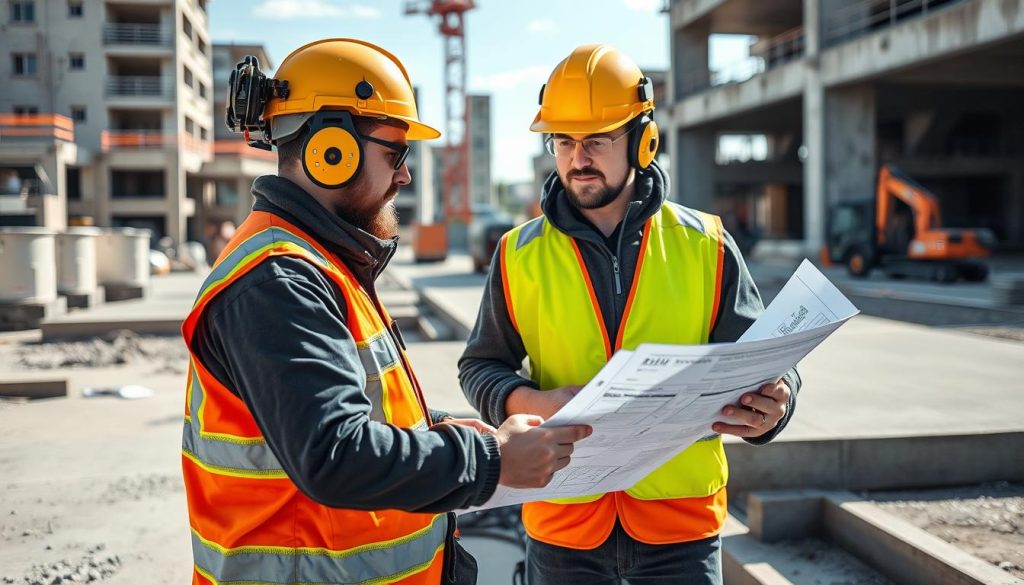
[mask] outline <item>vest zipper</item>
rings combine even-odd
[[[622,295],[622,290],[621,279],[619,263],[617,256],[612,255],[612,265],[615,283],[615,289],[616,295]]]

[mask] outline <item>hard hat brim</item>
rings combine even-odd
[[[441,137],[441,132],[434,128],[416,120],[400,116],[390,116],[391,118],[399,120],[409,125],[409,128],[406,135],[406,140],[410,141],[423,140],[432,140]]]
[[[539,114],[529,128],[532,132],[554,134],[596,134],[609,132],[621,127],[630,121],[630,119],[604,123],[598,122],[592,120],[582,121],[546,121],[540,120]]]

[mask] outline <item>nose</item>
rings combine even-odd
[[[571,162],[571,166],[574,168],[583,168],[590,165],[592,159],[588,152],[585,150],[581,141],[577,141],[574,145]]]
[[[402,186],[409,185],[411,182],[411,174],[408,167],[408,164],[403,163],[401,167],[396,171],[395,179],[394,180],[395,184]]]

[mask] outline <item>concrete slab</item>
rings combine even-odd
[[[67,379],[41,379],[39,380],[0,381],[0,397],[33,399],[62,397],[67,395]]]

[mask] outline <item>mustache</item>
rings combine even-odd
[[[566,176],[566,180],[570,180],[576,177],[583,176],[592,176],[597,177],[604,179],[604,175],[599,171],[591,167],[585,167],[581,169],[574,169],[568,172]]]

